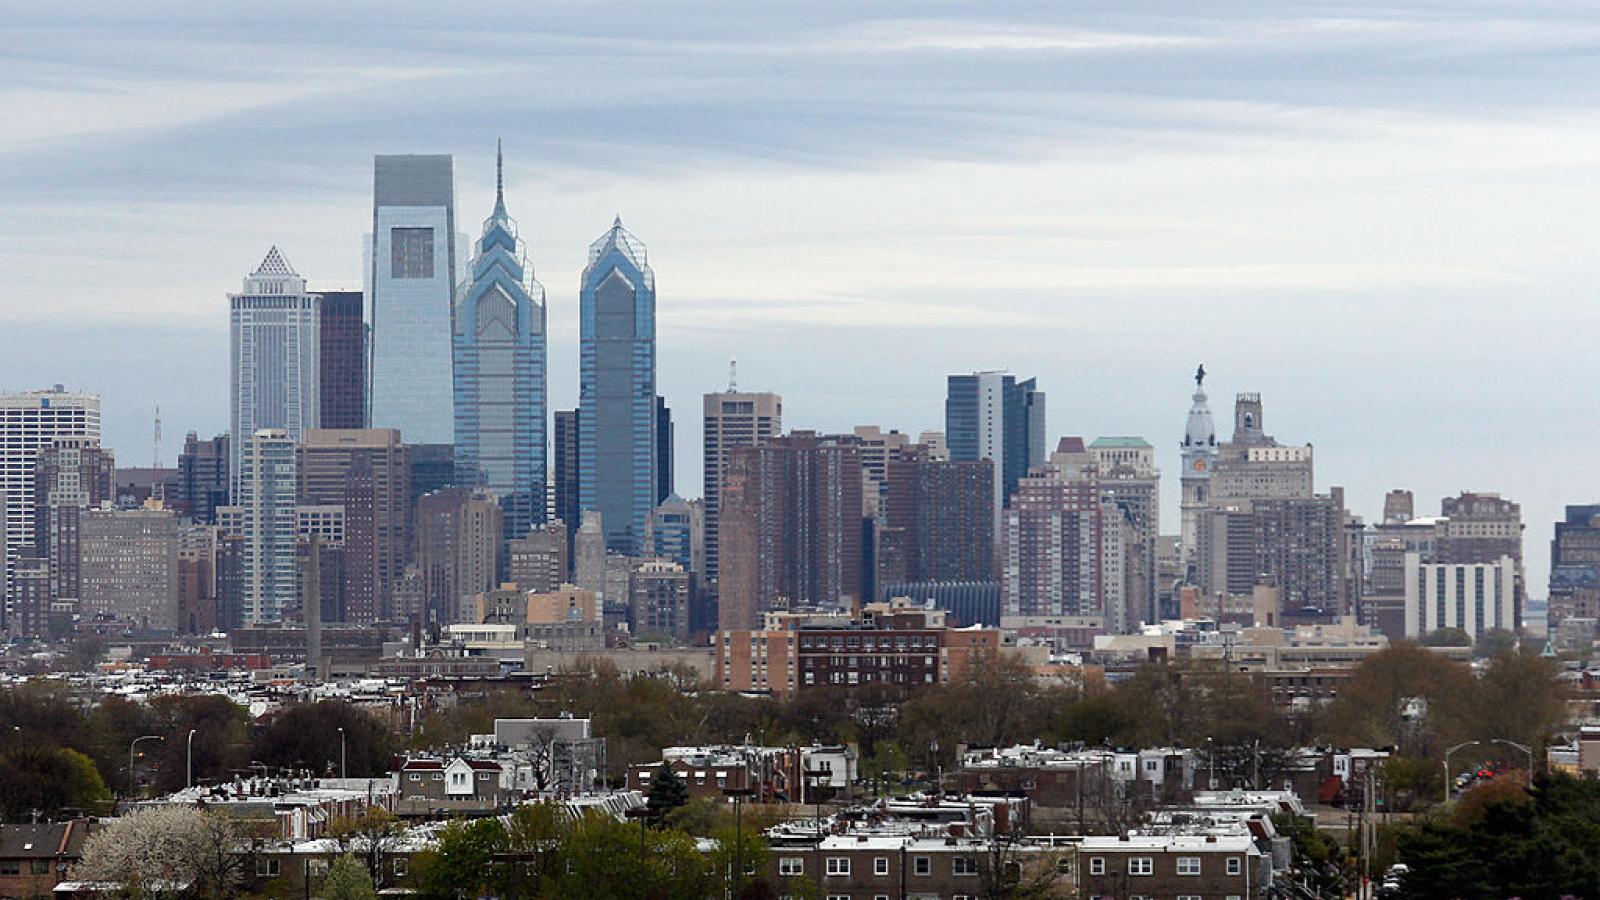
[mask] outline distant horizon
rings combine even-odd
[[[866,7],[826,1],[782,10],[617,3],[606,9],[505,3],[471,13],[404,1],[371,13],[304,3],[264,9],[98,4],[14,11],[0,68],[13,125],[0,141],[0,319],[10,337],[0,376],[7,391],[62,385],[103,395],[104,439],[130,467],[148,465],[153,407],[160,404],[169,463],[188,429],[207,437],[227,427],[227,295],[275,243],[316,290],[360,290],[361,240],[370,229],[373,155],[449,151],[456,160],[457,230],[473,237],[493,206],[495,140],[505,140],[507,201],[548,299],[551,410],[577,405],[577,280],[588,244],[619,214],[648,246],[659,280],[659,383],[675,413],[677,493],[700,495],[699,395],[724,386],[729,357],[738,357],[741,386],[783,394],[786,428],[942,430],[943,375],[997,367],[1040,380],[1051,436],[1139,435],[1153,444],[1163,474],[1163,533],[1177,532],[1177,450],[1196,364],[1205,363],[1213,412],[1226,433],[1233,393],[1262,392],[1269,434],[1316,447],[1317,491],[1341,484],[1352,512],[1375,523],[1388,488],[1413,489],[1421,516],[1463,489],[1495,492],[1522,504],[1529,598],[1546,595],[1551,529],[1566,505],[1600,501],[1592,459],[1600,428],[1581,389],[1600,380],[1592,342],[1600,117],[1595,116],[1600,11],[1580,4],[1323,4],[1295,10],[1248,1],[1204,10],[1159,1],[1093,11],[1022,2],[966,10],[897,2]]]

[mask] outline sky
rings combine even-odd
[[[700,394],[722,388],[737,356],[740,388],[782,393],[787,427],[940,429],[945,374],[1000,367],[1041,380],[1052,435],[1142,435],[1159,449],[1167,530],[1176,531],[1178,454],[1196,364],[1206,364],[1212,407],[1225,434],[1235,391],[1262,392],[1267,430],[1286,443],[1314,443],[1318,490],[1342,484],[1352,511],[1374,521],[1387,488],[1414,489],[1422,515],[1459,490],[1497,491],[1522,503],[1531,595],[1543,596],[1551,526],[1564,504],[1597,501],[1596,202],[1600,193],[1600,6],[1549,2],[990,2],[625,3],[86,3],[7,5],[0,54],[0,389],[32,389],[58,382],[103,394],[105,440],[126,464],[149,465],[153,411],[160,404],[169,466],[186,432],[227,429],[227,297],[274,243],[315,288],[360,287],[361,239],[370,226],[374,153],[454,153],[459,230],[474,235],[492,208],[495,140],[505,141],[507,199],[549,300],[551,408],[576,405],[578,281],[587,246],[618,215],[648,246],[658,282],[659,384],[677,413],[678,492],[700,494]]]

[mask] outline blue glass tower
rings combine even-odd
[[[580,294],[580,362],[579,509],[599,511],[607,549],[633,556],[642,553],[646,520],[657,501],[659,461],[656,383],[655,287],[644,245],[624,228],[619,217],[605,234],[590,246],[588,264],[582,275]]]
[[[520,538],[545,520],[546,443],[546,312],[543,287],[534,278],[513,220],[507,215],[503,195],[503,160],[497,151],[497,199],[492,215],[485,221],[467,279],[461,284],[453,317],[454,459],[457,485],[483,487],[497,497],[503,513],[506,538]]]

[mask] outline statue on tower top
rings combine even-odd
[[[1202,363],[1198,368],[1195,375],[1195,380],[1198,388],[1199,387],[1203,386],[1203,381],[1206,375],[1206,371]]]

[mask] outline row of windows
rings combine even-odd
[[[826,857],[825,862],[825,871],[828,876],[850,876],[852,869],[851,857]],[[978,874],[978,860],[972,857],[954,857],[951,862],[951,874],[959,876],[973,876]],[[779,874],[785,876],[802,876],[805,872],[805,857],[779,857]],[[932,875],[933,861],[930,856],[911,856],[911,875],[924,877]],[[888,876],[891,871],[890,857],[874,857],[873,862],[873,876]]]
[[[1149,876],[1154,874],[1154,857],[1128,857],[1127,862],[1127,875]],[[1177,875],[1196,876],[1202,875],[1202,858],[1197,856],[1179,856],[1176,862]],[[1097,856],[1089,859],[1089,875],[1106,875],[1106,858]],[[1225,866],[1227,875],[1237,876],[1242,873],[1243,862],[1241,857],[1227,857]]]

